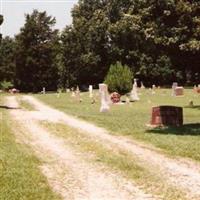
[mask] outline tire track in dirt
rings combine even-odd
[[[39,126],[37,122],[39,114],[44,115],[44,114],[41,110],[34,112],[24,111],[20,109],[12,109],[10,111],[11,115],[18,124],[19,127],[14,132],[19,140],[32,147],[37,156],[45,163],[41,168],[42,171],[47,178],[52,188],[58,193],[62,195],[63,199],[70,200],[68,199],[85,200],[99,200],[103,199],[110,200],[150,200],[157,199],[151,196],[153,195],[146,194],[133,183],[127,180],[116,173],[109,170],[105,167],[97,167],[81,159],[81,154],[68,147],[64,141],[64,140],[50,133],[40,126]],[[7,97],[7,106],[18,108],[19,106],[15,96]],[[34,117],[36,113],[37,117]]]

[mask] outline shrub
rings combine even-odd
[[[7,81],[3,81],[1,82],[0,83],[0,88],[3,90],[7,90],[13,87],[13,84],[11,82]]]
[[[117,92],[121,95],[123,95],[129,92],[132,88],[132,84],[133,74],[129,67],[126,65],[123,66],[121,63],[122,62],[118,62],[114,65],[111,65],[107,75],[104,82],[108,85],[108,88],[109,92]]]

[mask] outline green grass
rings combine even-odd
[[[72,115],[106,128],[116,135],[124,135],[155,146],[161,149],[165,152],[173,156],[181,156],[191,158],[200,161],[200,117],[200,96],[196,94],[190,89],[185,89],[185,97],[171,97],[171,90],[167,89],[163,89],[157,90],[155,95],[151,95],[150,91],[147,89],[140,91],[141,95],[140,94],[141,101],[133,103],[129,105],[113,105],[109,113],[100,113],[99,111],[100,105],[99,98],[97,104],[91,104],[88,93],[82,93],[83,102],[79,103],[72,98],[70,94],[62,94],[60,98],[56,98],[56,94],[34,95],[36,97],[45,102],[53,107]],[[184,126],[179,128],[153,129],[146,128],[146,124],[150,123],[151,113],[151,107],[159,105],[174,105],[183,107],[184,113]],[[192,108],[188,108],[189,100],[193,100],[195,106]]]
[[[161,197],[166,200],[182,200],[186,199],[184,193],[179,190],[175,187],[170,185],[159,175],[158,170],[152,169],[151,171],[143,165],[139,164],[138,160],[128,153],[128,152],[115,149],[109,148],[91,138],[85,134],[78,131],[63,124],[54,124],[46,122],[41,122],[41,125],[48,129],[51,132],[55,134],[60,137],[63,137],[66,141],[68,145],[70,145],[78,151],[84,153],[84,155],[80,156],[90,162],[92,162],[98,165],[103,164],[109,167],[113,170],[119,171],[126,177],[133,180],[145,191],[151,194],[157,195]]]
[[[40,173],[39,167],[41,164],[39,160],[34,156],[32,151],[26,146],[18,142],[14,136],[10,126],[15,124],[10,119],[7,108],[0,107],[0,113],[2,117],[0,120],[0,199],[3,200],[57,200],[62,199],[52,192],[49,186],[45,177]],[[3,96],[4,95],[0,94],[0,106],[3,106]]]

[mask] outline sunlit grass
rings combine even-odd
[[[155,95],[152,95],[150,90],[139,90],[141,101],[123,105],[113,105],[109,113],[100,113],[99,110],[100,106],[99,97],[96,97],[97,103],[92,105],[89,97],[89,93],[82,93],[81,97],[83,101],[80,103],[75,100],[69,93],[64,93],[60,95],[60,99],[56,97],[56,94],[36,95],[35,96],[53,107],[84,120],[95,123],[99,126],[104,127],[112,132],[112,134],[123,135],[148,143],[160,148],[167,153],[174,156],[181,156],[191,158],[200,161],[200,117],[200,95],[195,94],[192,90],[186,88],[184,97],[171,97],[171,89],[157,89]],[[174,105],[183,107],[184,117],[184,126],[179,128],[171,128],[164,130],[149,130],[146,125],[150,122],[151,114],[151,107],[160,105]],[[191,99],[195,103],[193,108],[188,107],[189,102]],[[95,94],[99,94],[96,90]]]

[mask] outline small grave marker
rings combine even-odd
[[[93,98],[93,86],[91,85],[89,85],[89,97],[92,98]]]
[[[175,90],[175,96],[183,96],[184,94],[184,88],[182,87],[176,87]]]
[[[139,101],[140,100],[138,96],[137,89],[137,81],[138,80],[134,79],[134,82],[132,90],[130,96],[130,100],[133,101]]]
[[[172,87],[172,96],[176,96],[175,91],[176,87],[178,87],[178,83],[177,82],[173,82]]]
[[[46,89],[47,88],[43,87],[42,94],[46,94]]]

